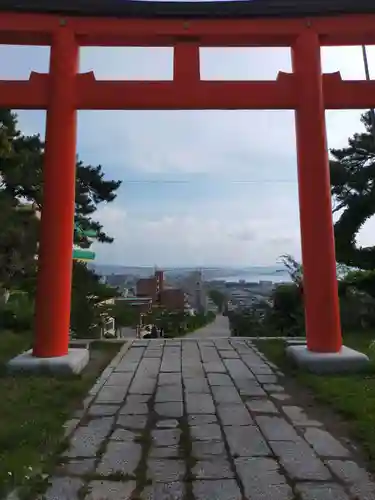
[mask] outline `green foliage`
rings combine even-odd
[[[266,334],[263,324],[263,318],[260,316],[256,306],[240,311],[232,311],[228,312],[228,317],[232,334],[235,336],[246,336],[244,337],[262,336]]]
[[[369,113],[365,113],[361,119],[365,129],[363,133],[358,133],[348,140],[348,147],[331,150],[330,172],[331,176],[331,192],[334,203],[333,212],[339,214],[335,227],[336,256],[338,263],[337,272],[342,326],[344,330],[352,329],[363,330],[375,324],[375,246],[363,247],[357,245],[357,237],[361,228],[375,213],[375,145],[371,121]],[[304,329],[303,324],[303,269],[291,256],[286,255],[281,258],[290,275],[294,284],[278,286],[272,296],[272,310],[263,323],[284,334],[302,334]]]
[[[215,315],[213,312],[209,312],[205,314],[204,313],[200,313],[193,315],[187,317],[187,331],[191,332],[196,330],[214,321],[215,317]]]
[[[341,311],[341,316],[343,328],[347,331],[356,328],[357,330],[366,329],[375,325],[375,271],[365,271],[356,270],[349,271],[345,277],[339,281],[339,288]]]
[[[121,300],[115,302],[115,304],[111,305],[106,308],[108,315],[115,319],[116,328],[127,327],[136,327],[139,323],[140,315],[136,308],[123,304]]]
[[[267,336],[271,335],[296,336],[304,335],[303,281],[303,272],[302,267],[291,255],[282,255],[281,260],[287,269],[293,282],[278,285],[274,289],[268,301],[262,301],[243,311],[238,311],[230,313],[228,315],[233,334],[239,336]]]
[[[332,159],[330,163],[331,181],[331,191],[335,204],[334,212],[342,212],[335,226],[336,254],[338,262],[361,269],[370,270],[375,269],[375,247],[358,247],[356,241],[358,233],[367,220],[375,214],[375,145],[371,125],[370,114],[366,113],[360,118],[365,127],[365,132],[356,134],[348,140],[349,144],[347,148],[331,150]]]
[[[281,261],[286,268],[292,281],[291,283],[284,283],[275,287],[270,298],[271,306],[265,318],[264,324],[266,328],[286,336],[299,336],[304,335],[304,316],[303,293],[303,269],[301,264],[295,260],[292,256],[288,254],[281,256]]]
[[[20,285],[25,277],[35,273],[36,267],[35,257],[37,250],[37,238],[38,220],[33,212],[21,209],[18,200],[12,198],[8,193],[0,190],[0,226],[1,230],[0,247],[0,287],[8,289],[14,286]]]
[[[303,281],[303,270],[302,265],[298,262],[289,254],[285,254],[280,257],[280,260],[287,270],[290,277],[293,283],[302,289]]]
[[[371,331],[359,335],[355,329],[344,335],[344,344],[369,356],[370,362],[366,373],[333,374],[329,376],[316,375],[303,370],[291,364],[289,359],[285,356],[285,344],[280,340],[275,340],[256,342],[257,346],[267,357],[271,361],[277,365],[287,377],[291,377],[301,385],[300,392],[305,403],[317,401],[328,405],[342,416],[346,422],[347,428],[353,437],[360,440],[368,459],[375,465],[375,352],[371,347],[375,332]],[[314,401],[306,392],[306,388],[314,393]]]
[[[106,343],[105,349],[99,344],[90,346],[90,365],[81,375],[61,377],[35,375],[21,376],[0,376],[0,392],[3,403],[0,412],[0,498],[7,498],[13,489],[17,488],[17,498],[26,500],[45,497],[39,489],[43,482],[41,477],[49,477],[56,464],[56,458],[62,450],[62,443],[64,431],[64,423],[75,411],[83,409],[82,402],[87,393],[101,372],[119,350],[120,346]],[[29,331],[21,335],[10,332],[0,332],[0,371],[4,374],[6,361],[31,347],[31,336]]]
[[[341,278],[339,282],[339,289],[342,321],[344,328],[366,328],[375,323],[375,247],[362,247],[357,245],[357,236],[361,228],[375,213],[375,146],[370,116],[369,112],[363,115],[361,120],[365,128],[363,133],[355,134],[350,140],[347,148],[331,150],[333,159],[330,163],[331,177],[331,191],[335,204],[334,212],[340,212],[340,216],[335,225],[336,255],[339,262],[351,267]]]
[[[345,264],[340,264],[337,269],[342,331],[364,331],[371,327],[375,324],[375,273],[371,271],[366,272],[350,270]],[[276,287],[271,298],[273,305],[267,320],[267,325],[282,335],[289,336],[297,336],[304,335],[303,280],[302,282],[303,272],[302,267],[293,258],[289,257],[286,261],[290,264],[287,268],[294,283],[280,285]]]
[[[43,200],[43,174],[44,144],[38,135],[26,136],[18,129],[17,116],[4,108],[0,113],[0,224],[2,236],[0,240],[0,288],[7,289],[15,287],[26,291],[31,298],[35,295],[36,285],[36,259],[39,222],[33,210],[20,210],[21,200],[40,210]],[[101,166],[84,165],[80,160],[76,163],[75,243],[82,248],[89,248],[92,242],[86,234],[92,233],[97,241],[110,243],[114,240],[105,233],[102,226],[93,216],[99,205],[104,202],[113,202],[121,181],[106,180]],[[114,294],[113,290],[99,282],[99,277],[80,263],[75,263],[73,269],[73,279],[71,325],[72,331],[81,336],[90,336],[101,318],[99,303]],[[4,310],[4,321],[11,325],[15,315],[24,324],[22,307],[17,313],[8,304]]]
[[[289,336],[299,336],[304,334],[304,313],[302,295],[300,287],[294,283],[277,285],[271,296],[272,306],[268,319],[268,323],[282,335]]]
[[[112,306],[107,306],[102,303],[119,295],[119,291],[104,284],[100,283],[100,277],[93,271],[87,268],[87,264],[80,262],[74,262],[72,290],[71,325],[71,330],[74,336],[80,338],[95,338],[99,336],[101,326],[104,318],[109,315]]]
[[[31,330],[33,324],[34,310],[34,303],[27,294],[18,293],[17,295],[11,296],[8,302],[0,306],[0,330],[10,330],[14,332],[22,332]]]
[[[346,276],[342,283],[346,288],[350,287],[354,288],[359,291],[363,292],[367,294],[375,300],[375,270],[367,271],[354,270],[349,272]]]
[[[303,294],[302,267],[291,257],[287,257],[288,269],[294,282],[277,285],[270,298],[270,305],[263,315],[259,315],[259,305],[255,305],[252,311],[239,314],[240,318],[236,318],[237,335],[262,335],[305,336]],[[338,268],[341,323],[344,332],[351,331],[364,332],[375,326],[375,271],[349,271],[344,265]]]
[[[0,171],[2,179],[3,190],[14,199],[23,199],[33,203],[38,207],[42,208],[43,192],[43,173],[44,145],[39,135],[25,136],[17,129],[17,117],[8,110],[0,110],[0,128],[2,132],[0,139],[0,144],[6,143],[0,151]],[[101,242],[113,242],[112,238],[105,233],[101,224],[92,218],[99,205],[104,202],[112,202],[116,197],[116,192],[122,181],[105,180],[102,166],[85,165],[78,159],[76,167],[76,191],[75,222],[77,227],[84,231],[92,230],[97,234],[96,239]],[[91,244],[89,239],[81,233],[75,232],[75,242],[83,247],[88,248]]]
[[[170,311],[163,309],[155,309],[152,315],[148,317],[150,324],[156,324],[158,328],[163,328],[165,337],[171,337],[180,336],[190,332],[192,332],[212,322],[215,318],[215,313],[209,312],[206,314],[200,313],[193,315],[188,314],[182,311]]]
[[[209,296],[210,298],[218,308],[218,309],[221,313],[224,310],[227,300],[226,296],[221,292],[218,290],[213,289],[209,291]]]

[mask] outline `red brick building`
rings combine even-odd
[[[147,278],[143,278],[138,280],[136,289],[137,297],[151,297],[154,305],[159,305],[166,308],[168,310],[174,310],[183,311],[185,306],[185,295],[183,290],[172,288],[165,288],[164,283],[164,272],[160,270],[156,270],[154,276]]]
[[[164,286],[164,275],[163,271],[156,271],[154,276],[147,278],[143,278],[138,280],[136,288],[136,293],[138,297],[151,297],[154,303],[159,303],[159,293],[163,290]]]
[[[185,307],[185,293],[180,289],[170,288],[166,288],[161,291],[160,296],[160,304],[168,310],[171,311],[184,311]]]
[[[149,278],[143,278],[138,280],[136,287],[136,291],[137,297],[151,297],[154,302],[156,299],[156,288],[155,279],[156,278],[153,277]]]

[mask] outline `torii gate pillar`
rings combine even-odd
[[[368,362],[366,356],[342,345],[342,339],[336,268],[335,243],[332,216],[329,163],[327,144],[320,43],[318,34],[311,28],[307,28],[298,37],[292,47],[292,60],[298,96],[295,112],[298,168],[298,182],[303,272],[303,287],[305,302],[305,320],[307,347],[299,345],[288,347],[287,351],[297,363],[319,373],[344,370],[355,370]]]
[[[43,170],[43,202],[41,219],[35,325],[35,335],[33,351],[24,353],[11,360],[7,367],[12,371],[22,370],[34,371],[47,370],[62,374],[79,373],[89,362],[89,351],[85,349],[69,349],[73,244],[75,204],[76,158],[76,129],[77,113],[75,99],[75,89],[78,67],[79,49],[74,32],[63,24],[55,30],[52,37],[50,61],[50,83],[48,97],[45,150]]]
[[[305,314],[307,345],[309,350],[317,352],[339,352],[342,344],[336,272],[335,246],[332,219],[329,166],[327,147],[325,116],[319,42],[317,34],[312,29],[307,29],[298,38],[292,48],[292,56],[293,68],[298,88],[298,101],[295,113],[296,123],[297,154],[302,256],[304,273],[303,282],[305,301]]]
[[[36,335],[33,352],[36,357],[55,357],[67,355],[69,338],[72,267],[73,230],[75,210],[76,131],[75,83],[78,67],[79,48],[76,42],[74,33],[67,27],[61,27],[56,30],[52,40],[50,62],[50,101],[47,113],[45,154],[43,173],[43,205],[41,221],[38,283],[36,305],[36,319],[35,323]]]

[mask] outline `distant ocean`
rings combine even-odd
[[[198,268],[191,267],[179,268],[169,268],[165,269],[166,275],[171,277],[183,274],[187,274],[198,269],[203,271],[204,280],[221,280],[235,282],[242,280],[249,282],[270,281],[275,283],[286,282],[291,282],[290,277],[285,268],[278,266],[252,266],[241,268],[211,267],[211,268],[202,266]],[[132,267],[116,265],[111,265],[94,263],[89,266],[95,269],[97,273],[104,275],[117,274],[122,274],[135,275],[143,277],[149,276],[154,273],[154,268],[150,267]]]
[[[215,278],[219,280],[223,280],[227,282],[238,282],[242,280],[247,282],[251,282],[270,281],[274,283],[289,282],[292,280],[286,270],[282,270],[275,272],[269,272],[266,268],[264,272],[262,272],[257,268],[254,272],[248,271],[244,273],[234,275]]]

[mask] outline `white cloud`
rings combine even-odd
[[[292,218],[259,213],[257,216],[252,216],[249,211],[237,221],[229,216],[216,218],[212,212],[200,217],[192,215],[166,216],[158,218],[130,217],[119,208],[109,207],[99,213],[99,216],[109,234],[115,235],[116,239],[114,245],[95,245],[98,262],[134,265],[150,265],[157,264],[161,266],[184,265],[225,265],[229,266],[254,265],[272,265],[282,254],[289,253],[300,259],[300,233],[297,214]],[[375,244],[375,219],[367,223],[361,232],[359,243],[365,245]]]
[[[177,176],[191,178],[192,174],[203,173],[211,180],[204,195],[179,200],[177,196],[153,199],[149,186],[144,186],[142,211],[132,197],[132,185],[126,185],[116,201],[100,211],[99,215],[107,231],[116,238],[115,244],[98,246],[98,260],[102,262],[142,264],[270,264],[282,253],[290,252],[298,257],[300,246],[296,176],[296,160],[293,113],[272,111],[258,112],[175,112],[80,112],[79,117],[78,150],[84,162],[102,163],[109,178],[121,178],[122,172],[131,169],[134,177],[145,178],[157,175],[161,178]],[[172,79],[172,54],[170,49],[95,49],[82,49],[81,71],[94,70],[98,79]],[[290,53],[284,49],[232,49],[223,51],[205,49],[202,53],[201,75],[205,79],[275,79],[279,70],[290,71]],[[26,78],[31,70],[48,71],[48,48],[0,48],[0,78]],[[325,72],[341,71],[343,78],[361,79],[364,73],[360,46],[345,48],[324,48],[323,53],[323,68]],[[328,147],[340,147],[346,144],[347,138],[359,129],[359,111],[331,112],[327,113]],[[25,132],[44,131],[44,112],[21,113],[21,124]],[[359,241],[364,245],[374,244],[375,220],[370,220],[361,230]],[[369,50],[370,71],[375,75],[375,50],[373,46]],[[227,182],[227,191],[221,190],[219,196],[215,181],[220,178]],[[253,180],[254,184],[245,184],[234,189],[230,181]],[[259,179],[275,182],[268,184],[256,184]],[[290,185],[275,181],[288,180]]]
[[[118,263],[126,262],[130,265],[140,264],[144,265],[156,263],[160,265],[180,265],[186,262],[192,265],[243,265],[251,263],[255,265],[265,265],[273,263],[283,253],[289,251],[298,257],[300,253],[299,241],[298,214],[296,210],[293,219],[288,219],[276,210],[269,210],[266,220],[261,208],[255,215],[250,207],[246,210],[243,202],[240,213],[236,209],[240,209],[240,204],[226,202],[218,213],[217,205],[207,202],[205,206],[201,205],[183,215],[168,215],[160,217],[140,217],[135,214],[129,215],[119,208],[108,206],[99,212],[99,217],[109,234],[117,235],[114,245],[96,245],[98,261]]]

